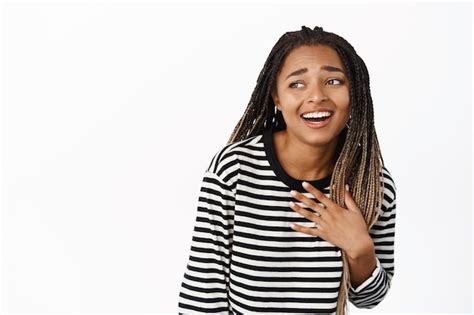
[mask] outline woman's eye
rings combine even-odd
[[[344,82],[344,80],[338,79],[331,79],[326,82],[338,81],[340,83],[338,84],[328,84],[331,85],[342,85]],[[296,88],[296,86],[294,85],[300,84],[304,84],[300,82],[293,82],[288,86],[291,88]]]
[[[303,84],[300,82],[294,82],[290,84],[289,87],[292,88],[293,88],[295,84]]]
[[[343,80],[337,79],[331,79],[329,80],[328,81],[328,82],[333,81],[339,81],[341,85],[342,84],[345,82]],[[335,84],[331,84],[329,85],[333,85]]]

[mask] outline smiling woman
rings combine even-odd
[[[285,169],[292,175],[298,178],[318,178],[331,173],[334,167],[339,136],[349,119],[350,111],[350,95],[349,87],[346,83],[342,63],[336,51],[330,47],[323,45],[302,45],[292,50],[285,59],[283,66],[277,75],[276,84],[272,92],[273,101],[277,109],[282,112],[286,128],[279,132],[275,139],[282,144],[277,144],[279,157]]]
[[[396,204],[396,187],[391,175],[385,166],[376,136],[367,68],[350,44],[341,37],[317,27],[311,29],[304,26],[298,31],[285,33],[274,46],[258,78],[257,84],[245,112],[237,124],[227,144],[214,154],[203,176],[189,260],[182,281],[179,302],[179,313],[273,313],[296,314],[306,313],[343,314],[347,313],[347,298],[358,308],[372,308],[379,304],[388,293],[394,273],[394,247]]]

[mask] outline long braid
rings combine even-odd
[[[343,38],[333,33],[324,31],[321,27],[309,28],[303,25],[300,31],[288,32],[281,36],[271,51],[258,77],[256,85],[244,114],[238,122],[229,139],[228,144],[243,140],[261,133],[272,124],[286,126],[280,111],[276,115],[274,109],[275,105],[270,93],[275,89],[276,79],[286,57],[293,49],[302,45],[327,45],[336,50],[346,69],[350,84],[351,116],[349,128],[345,128],[339,136],[338,145],[334,159],[335,163],[330,185],[330,196],[333,201],[341,206],[346,208],[344,199],[345,183],[349,184],[353,198],[361,211],[369,231],[378,218],[383,200],[383,188],[382,171],[383,161],[375,129],[373,105],[370,90],[370,82],[368,73],[365,63],[357,54],[353,47]],[[340,288],[338,297],[336,315],[343,315],[347,314],[347,303],[350,280],[349,266],[346,253],[342,251],[343,269]]]

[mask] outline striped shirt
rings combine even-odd
[[[292,200],[302,207],[308,207],[292,197],[289,190],[297,190],[315,201],[314,197],[302,187],[302,180],[298,180],[287,174],[276,158],[272,135],[275,129],[266,129],[263,133],[244,140],[229,144],[217,151],[204,173],[199,199],[189,258],[181,285],[179,297],[179,314],[190,314],[194,313],[249,314],[256,313],[335,314],[342,273],[342,262],[341,249],[319,237],[308,235],[291,229],[289,224],[293,222],[311,227],[315,224],[289,208],[288,202]],[[389,290],[394,271],[394,247],[396,204],[395,195],[396,187],[385,165],[381,174],[384,184],[384,199],[378,220],[368,232],[374,241],[377,264],[370,277],[356,288],[351,285],[348,293],[349,301],[359,308],[372,308],[382,301]],[[309,182],[329,197],[331,174],[327,177]]]

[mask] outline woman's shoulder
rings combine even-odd
[[[226,180],[230,176],[235,175],[235,174],[239,168],[239,157],[243,154],[251,155],[263,150],[261,139],[262,139],[262,134],[253,136],[246,139],[227,144],[217,149],[212,155],[211,160],[206,169],[206,172],[210,172],[215,174]]]

